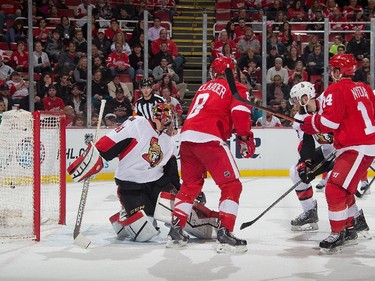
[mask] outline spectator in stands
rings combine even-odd
[[[67,100],[70,95],[71,89],[73,84],[72,83],[68,74],[69,73],[64,73],[57,77],[57,81],[55,85],[57,90],[57,96],[63,99],[63,100],[65,104]]]
[[[358,82],[362,82],[367,83],[367,77],[369,73],[370,75],[370,62],[369,58],[366,57],[362,59],[362,64],[355,72],[355,74],[353,78],[353,81]]]
[[[84,112],[77,112],[73,120],[72,126],[77,127],[82,127],[82,128],[86,126],[86,119],[84,114],[82,113]]]
[[[273,78],[273,80],[271,83],[267,83],[267,104],[269,104],[272,102],[276,105],[280,105],[280,104],[282,100],[287,100],[288,102],[290,95],[290,88],[288,84],[284,83],[280,75],[276,74]]]
[[[260,90],[262,85],[262,71],[260,67],[257,67],[257,62],[253,59],[251,59],[248,63],[247,67],[244,67],[243,72],[248,82],[252,89]]]
[[[238,21],[238,25],[234,27],[235,37],[234,41],[237,42],[242,39],[245,35],[245,31],[247,27],[245,18],[239,18]],[[230,40],[229,34],[228,37]]]
[[[278,57],[279,58],[275,58],[274,66],[267,70],[266,81],[266,83],[272,83],[273,80],[275,75],[279,75],[282,79],[283,83],[286,84],[288,83],[288,70],[283,67],[283,62],[282,58]]]
[[[364,7],[364,20],[367,21],[371,21],[371,16],[372,18],[375,12],[375,0],[368,0],[367,6]]]
[[[4,84],[9,78],[11,74],[14,70],[13,68],[3,62],[4,51],[0,50],[0,84]]]
[[[305,71],[303,62],[299,60],[298,59],[295,63],[294,67],[293,69],[289,71],[288,83],[291,89],[296,83],[298,83],[304,81],[308,81],[309,77],[308,78],[308,73]]]
[[[284,22],[281,26],[278,35],[278,42],[282,43],[288,50],[293,44],[293,46],[297,46],[297,39],[295,35],[293,34],[292,33],[291,26],[289,22]]]
[[[62,74],[60,73],[69,73],[69,76],[73,77],[73,73],[77,65],[80,58],[79,54],[76,51],[76,43],[72,41],[68,43],[68,47],[67,49],[64,53],[63,52],[59,58],[57,65],[54,70],[54,71],[60,75]]]
[[[239,54],[234,50],[232,50],[232,48],[230,44],[229,43],[225,43],[223,46],[222,50],[222,54],[220,55],[230,58],[235,61],[239,58]]]
[[[109,2],[107,2],[104,0],[98,0],[96,6],[97,11],[100,19],[110,20],[112,18],[113,14],[112,8]],[[104,27],[104,25],[103,25],[100,27]]]
[[[127,117],[132,116],[132,108],[131,104],[127,98],[125,96],[124,92],[121,88],[117,88],[115,94],[115,98],[112,99],[107,102],[105,107],[104,114],[105,115],[109,113],[112,113],[116,115],[117,120],[119,123],[123,123],[126,119]]]
[[[56,28],[52,33],[52,37],[48,38],[46,43],[45,50],[49,57],[51,62],[54,63],[58,62],[61,55],[63,54],[64,50],[64,45],[61,39],[60,38],[60,31]]]
[[[76,115],[74,109],[71,105],[66,105],[63,110],[64,113],[66,118],[66,126],[73,126],[73,121]]]
[[[134,46],[133,51],[129,57],[130,66],[134,68],[135,70],[135,74],[139,74],[144,75],[144,55],[142,52],[141,46],[137,43]],[[148,74],[152,74],[152,70],[150,69],[148,69]]]
[[[247,49],[251,47],[255,53],[259,55],[260,54],[261,46],[259,41],[256,36],[251,27],[246,27],[244,36],[240,39],[238,43],[239,49],[241,54],[243,54],[247,52]]]
[[[338,8],[340,13],[341,13],[341,9],[336,2],[336,0],[327,0],[326,4],[323,10],[323,13],[324,17],[332,18],[334,16],[334,12],[335,8]]]
[[[170,76],[171,80],[176,82],[177,83],[179,82],[179,78],[178,76],[172,68],[172,66],[168,64],[168,62],[166,58],[162,58],[159,66],[158,66],[153,69],[153,73],[152,73],[154,77],[156,82],[160,82],[165,74],[169,76]]]
[[[294,0],[292,4],[287,10],[287,17],[289,21],[297,22],[301,22],[306,20],[306,14],[304,9],[303,4],[301,0]]]
[[[291,107],[289,101],[283,100],[280,103],[280,105],[277,110],[277,112],[283,114],[287,116],[290,116],[291,112]],[[280,121],[282,126],[285,127],[290,127],[292,124],[292,122],[291,122],[286,119],[279,117],[278,117]]]
[[[92,43],[97,47],[99,54],[105,58],[108,56],[111,51],[111,46],[112,42],[106,37],[103,31],[99,31],[96,37],[94,37]]]
[[[343,8],[343,13],[342,13],[345,18],[349,21],[353,21],[355,13],[359,11],[361,11],[363,14],[363,6],[362,8],[359,4],[358,6],[357,0],[349,0],[349,5],[345,5]]]
[[[321,14],[324,7],[324,5],[323,3],[322,5],[320,0],[313,0],[310,7],[308,7],[307,12],[307,20],[310,21],[317,21],[315,20],[317,17],[316,15],[319,11]]]
[[[363,38],[363,34],[361,30],[357,30],[354,35],[349,41],[347,44],[347,53],[349,54],[353,54],[357,61],[362,61],[363,58],[369,56],[369,52],[370,48],[369,43]]]
[[[85,88],[87,84],[88,70],[88,61],[87,57],[82,56],[79,60],[76,67],[73,72],[74,80],[81,88]]]
[[[13,100],[12,100],[8,84],[4,83],[0,85],[0,100],[3,101],[4,105],[4,111],[7,111],[12,109],[13,104]]]
[[[142,18],[140,18],[137,23],[135,27],[132,32],[131,41],[130,39],[129,44],[133,49],[134,44],[137,43],[138,39],[140,34],[144,34],[144,26],[145,28],[144,19]]]
[[[258,67],[261,66],[261,61],[262,59],[260,55],[256,55],[253,49],[252,48],[248,48],[246,52],[243,54],[241,56],[238,61],[238,65],[241,71],[243,71],[245,67],[248,67],[250,61],[253,60],[256,62],[256,66]]]
[[[315,46],[319,44],[318,36],[313,34],[314,35],[310,35],[308,43],[304,48],[303,51],[303,58],[305,63],[307,62],[307,58],[309,54],[313,53],[314,49]]]
[[[308,24],[307,26],[307,30],[317,31],[321,31],[322,32],[317,34],[318,38],[323,39],[324,37],[324,17],[321,9],[317,10],[310,21],[315,23]]]
[[[112,113],[107,113],[109,114],[106,114],[104,118],[105,126],[108,128],[113,128],[117,127],[117,123],[118,124],[116,115]]]
[[[116,17],[116,18],[119,22],[121,30],[122,29],[130,29],[134,28],[134,24],[128,21],[133,20],[133,16],[132,15],[128,13],[127,9],[123,7],[121,7],[119,11],[119,13]]]
[[[337,54],[338,52],[338,50],[337,50],[339,46],[344,46],[342,47],[346,48],[343,42],[343,39],[341,35],[336,35],[334,38],[334,42],[332,44],[329,49],[329,53],[330,57],[331,57]]]
[[[96,55],[94,55],[93,58],[92,71],[93,73],[98,70],[101,71],[102,75],[102,79],[105,83],[109,83],[112,79],[112,73],[110,69],[106,66],[104,61],[102,57],[98,54]]]
[[[75,29],[73,25],[70,22],[68,17],[64,16],[63,15],[60,19],[60,23],[57,25],[56,26],[56,30],[60,33],[60,37],[61,39],[64,43],[64,45],[67,45],[69,41],[71,41],[73,38],[75,33]]]
[[[360,10],[355,10],[353,17],[352,22],[365,22],[364,13],[363,9],[358,9]],[[365,30],[366,28],[366,24],[362,23],[350,23],[352,24],[348,24],[348,29],[351,30]]]
[[[99,22],[96,21],[100,19],[99,18],[98,13],[96,9],[94,9],[92,14],[91,21],[91,32],[92,38],[93,38],[97,37],[98,31],[99,33],[100,26]],[[84,39],[87,40],[87,39],[88,27],[87,22],[83,24],[81,28],[82,34]]]
[[[303,58],[300,54],[299,56],[299,51],[297,47],[295,46],[290,46],[287,55],[284,56],[284,66],[289,72],[295,68],[295,65],[297,61],[301,61],[303,64],[304,67],[304,63]]]
[[[233,21],[228,21],[230,22],[227,22],[225,29],[226,30],[228,35],[228,39],[235,41],[236,40],[235,25]]]
[[[114,35],[113,40],[113,41],[111,45],[111,52],[114,52],[115,50],[115,46],[117,42],[123,46],[122,52],[125,52],[129,57],[132,52],[132,51],[129,45],[126,41],[126,38],[124,33],[122,32],[118,32]]]
[[[73,84],[73,85],[71,89],[71,93],[65,102],[66,105],[70,105],[73,107],[76,114],[77,115],[78,113],[86,111],[86,98],[84,97],[84,93],[83,88],[76,84]]]
[[[78,27],[82,27],[82,26],[84,23],[87,15],[88,7],[91,6],[93,10],[95,7],[96,6],[91,3],[91,0],[82,0],[82,3],[77,6],[76,13],[76,18],[78,19],[82,19],[82,21],[77,21],[77,23]]]
[[[306,71],[307,71],[309,75],[309,80],[312,75],[320,75],[323,73],[324,69],[324,54],[322,51],[322,45],[318,44],[314,46],[314,51],[307,56],[306,65]]]
[[[25,81],[17,71],[13,71],[10,75],[10,80],[6,82],[8,84],[12,98],[14,104],[20,104],[20,108],[26,110],[28,110],[29,106],[29,98],[28,100],[29,92],[29,81]]]
[[[246,11],[245,3],[244,3],[240,1],[232,1],[232,4],[233,10],[238,10],[238,12],[237,16],[232,19],[233,24],[234,23],[236,22],[238,23],[240,18],[245,19],[245,22],[251,22],[250,13]],[[229,36],[229,33],[228,34]]]
[[[110,27],[108,27],[105,31],[105,37],[110,40],[112,41],[114,36],[117,32],[122,32],[118,22],[117,19],[112,19],[110,23]]]
[[[27,36],[27,34],[24,28],[24,24],[22,19],[16,19],[13,24],[13,25],[8,28],[6,34],[7,41],[8,43],[12,43],[16,42],[20,40],[26,40]]]
[[[64,102],[61,98],[57,97],[57,90],[55,85],[51,84],[48,88],[47,91],[47,95],[42,101],[44,110],[49,111],[63,111],[63,110],[65,106]]]
[[[182,116],[183,110],[181,105],[177,98],[173,97],[171,93],[171,91],[169,87],[164,87],[162,88],[161,89],[161,95],[166,103],[167,103],[171,104],[174,111],[181,120],[182,118]]]
[[[158,17],[154,17],[153,24],[153,26],[152,27],[148,29],[148,37],[149,41],[153,42],[154,41],[158,39],[159,39],[160,33],[161,30],[165,30],[166,29],[162,26],[161,25],[161,19]]]
[[[10,59],[10,63],[11,65],[16,71],[21,72],[28,72],[28,68],[29,64],[28,59],[28,53],[25,49],[25,45],[24,41],[18,41],[17,43],[17,47],[12,53]]]
[[[168,46],[166,42],[161,43],[161,47],[160,52],[154,55],[152,62],[152,68],[154,68],[160,65],[160,62],[162,58],[166,58],[168,62],[168,65],[171,65],[173,69],[174,67],[175,69],[175,63],[173,58],[168,52]]]
[[[332,30],[346,30],[348,29],[347,18],[344,17],[338,7],[335,7],[333,11],[333,15],[330,19],[329,17],[331,31]]]
[[[47,28],[47,24],[45,19],[43,18],[38,20],[37,25],[38,26],[37,28],[33,30],[33,33],[34,39],[39,39],[44,45],[47,41],[48,37],[52,36],[51,35],[51,33],[50,29]]]
[[[34,50],[33,54],[34,62],[33,60],[34,72],[37,73],[48,72],[52,72],[51,64],[48,56],[47,53],[43,52],[43,49],[42,44],[40,40],[35,40],[34,43]]]
[[[134,108],[135,113],[138,115],[143,116],[148,119],[151,120],[153,119],[153,110],[154,106],[158,103],[163,103],[164,99],[160,96],[155,94],[152,88],[152,81],[148,79],[142,79],[140,82],[140,88],[142,95],[135,103]]]
[[[282,56],[288,53],[286,52],[288,51],[285,45],[281,42],[279,40],[276,34],[272,34],[274,35],[271,35],[269,42],[267,42],[267,52],[271,52],[269,51],[273,48],[275,48],[276,52],[277,55]]]
[[[119,88],[122,92],[124,92],[125,97],[127,97],[130,103],[133,100],[133,96],[131,92],[129,90],[126,83],[121,82],[119,76],[117,75],[115,75],[112,80],[112,81],[107,84],[109,95],[113,98],[117,97],[116,96],[116,92]]]
[[[39,81],[37,81],[36,86],[36,98],[39,103],[40,100],[41,102],[43,98],[47,96],[47,91],[50,86],[53,85],[52,76],[53,75],[49,72],[46,72],[42,74]]]
[[[278,0],[274,0],[276,1],[273,1],[273,5],[266,10],[266,15],[268,20],[275,20],[273,21],[277,22],[277,16],[278,12],[283,11],[283,9],[282,2]],[[282,22],[284,21],[283,19]]]
[[[105,99],[106,100],[112,99],[111,98],[109,94],[108,89],[106,82],[102,80],[102,74],[100,70],[98,70],[93,73],[92,86],[92,103],[96,111],[98,111],[100,107],[101,100]]]
[[[282,127],[282,125],[279,118],[276,117],[269,112],[266,112],[266,114],[265,119],[263,116],[259,118],[256,122],[256,126],[259,127],[269,128],[278,127]],[[272,108],[271,106],[267,106],[267,107]]]
[[[251,114],[252,126],[256,126],[256,123],[258,119],[262,117],[263,113],[263,111],[257,107],[253,106],[255,107],[252,107]],[[258,106],[262,106],[262,100],[255,100],[255,104]]]
[[[276,17],[274,21],[275,22],[274,26],[274,30],[276,31],[280,31],[280,30],[282,23],[286,21],[287,19],[286,15],[285,15],[284,11],[281,10],[276,13]]]
[[[275,59],[278,58],[282,58],[280,57],[282,56],[278,55],[277,50],[275,46],[272,46],[269,51],[266,60],[266,64],[267,70],[273,67],[274,67],[275,63]]]
[[[160,52],[162,43],[167,43],[167,51],[172,57],[175,63],[175,70],[181,77],[182,73],[182,69],[185,59],[179,54],[177,46],[173,40],[168,39],[167,36],[167,30],[165,30],[165,29],[160,31],[160,37],[152,42],[151,46],[152,54],[154,55]]]
[[[161,96],[162,90],[164,88],[169,88],[170,94],[170,95],[178,100],[180,100],[180,94],[178,90],[175,82],[171,80],[170,76],[166,74],[162,77],[164,78],[158,83],[158,87],[157,89]]]
[[[115,51],[111,52],[108,57],[106,61],[107,62],[107,66],[111,69],[112,73],[113,76],[119,74],[129,74],[132,81],[134,81],[135,76],[135,72],[134,68],[130,66],[129,59],[128,55],[124,52],[123,51],[123,45],[120,43],[116,43],[115,46]]]
[[[87,52],[88,45],[86,39],[84,38],[82,30],[76,30],[75,35],[73,38],[73,42],[77,43],[76,44],[76,51],[79,57],[86,56]]]
[[[229,43],[231,45],[232,49],[236,50],[236,44],[233,40],[229,39],[227,33],[225,29],[224,29],[222,30],[221,30],[218,36],[218,38],[214,43],[211,49],[211,61],[212,61],[219,56],[222,52],[222,48],[225,43]]]

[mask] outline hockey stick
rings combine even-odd
[[[355,194],[357,196],[355,197],[362,198],[364,196],[369,189],[372,184],[375,180],[375,176],[374,176],[369,183],[367,187],[363,192],[362,194],[358,189]],[[375,167],[374,169],[371,165],[369,168],[373,171],[375,172]]]
[[[259,215],[253,220],[248,222],[242,223],[241,227],[240,228],[241,230],[252,225],[253,224],[257,221],[263,216],[272,208],[279,202],[284,198],[299,185],[302,181],[303,180],[300,180],[291,187],[273,203],[268,207]],[[314,167],[314,169],[309,173],[314,173],[327,162],[332,160],[334,158],[335,154],[336,151],[333,151],[322,161]]]
[[[73,235],[74,241],[76,244],[83,248],[87,248],[91,243],[91,241],[80,232],[83,216],[87,198],[89,186],[90,184],[90,177],[86,179],[85,178],[83,185],[80,201],[77,216]],[[98,120],[98,122],[93,140],[94,144],[97,141],[98,135],[102,120],[106,101],[105,99],[102,99],[101,102]]]
[[[229,67],[225,71],[226,77],[231,91],[234,98],[242,102],[247,104],[265,111],[270,113],[283,119],[285,119],[292,122],[296,122],[302,124],[303,124],[303,121],[299,120],[287,115],[278,112],[266,107],[259,105],[256,104],[248,100],[241,97],[238,92],[237,87],[236,87],[234,78],[233,73]]]

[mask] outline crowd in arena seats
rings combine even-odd
[[[171,38],[171,27],[174,15],[179,14],[174,0],[132,0],[116,1],[94,0],[32,0],[33,44],[33,58],[35,105],[35,110],[64,111],[68,118],[68,125],[77,126],[86,126],[87,110],[92,110],[92,123],[97,117],[101,100],[107,100],[104,120],[106,124],[120,123],[128,116],[133,114],[133,106],[136,101],[135,93],[139,92],[139,82],[144,76],[144,48],[148,44],[148,76],[155,75],[154,91],[176,106],[176,112],[181,113],[181,106],[179,102],[187,87],[183,80],[183,66],[186,58],[181,56],[175,43]],[[10,110],[13,104],[19,104],[21,109],[29,110],[29,90],[34,85],[29,85],[28,20],[28,1],[0,1],[0,112],[5,107]],[[87,40],[88,18],[88,6],[92,6],[92,17],[89,21],[92,27],[92,45]],[[144,12],[147,8],[149,19],[148,43],[144,41]],[[92,53],[92,81],[88,81],[88,50],[90,46]],[[87,109],[87,83],[91,83],[92,108]]]
[[[211,61],[219,56],[227,56],[233,58],[237,63],[240,72],[239,77],[247,87],[255,92],[262,89],[262,82],[267,83],[266,88],[267,105],[278,111],[293,114],[288,102],[290,89],[298,82],[307,81],[314,83],[318,93],[323,92],[324,44],[328,44],[330,57],[338,53],[350,53],[356,57],[359,67],[354,78],[357,81],[370,82],[369,73],[370,37],[368,31],[371,18],[375,16],[375,0],[354,0],[342,1],[328,0],[254,1],[231,1],[229,10],[230,20],[224,17],[221,9],[225,9],[227,1],[216,1],[216,21],[214,33],[215,37],[211,45]],[[324,42],[324,18],[328,18],[332,33],[329,37],[329,42]],[[280,124],[267,115],[267,126],[286,126],[291,125],[285,120],[281,120]],[[267,53],[266,64],[266,77],[262,77],[261,55]],[[259,24],[263,16],[267,17],[266,35],[262,33],[262,25]],[[262,52],[262,40],[265,35],[267,43],[265,52]],[[259,125],[258,118],[253,118],[253,125]],[[261,113],[256,109],[255,115],[259,117]]]

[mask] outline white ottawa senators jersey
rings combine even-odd
[[[177,149],[175,143],[170,136],[165,133],[159,135],[148,119],[140,116],[129,117],[121,126],[120,126],[101,138],[95,145],[104,159],[108,161],[116,157],[119,157],[119,163],[115,173],[115,177],[120,180],[141,183],[151,182],[157,180],[163,176],[163,168],[171,157],[177,154]]]

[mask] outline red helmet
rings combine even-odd
[[[222,75],[225,74],[225,70],[228,68],[231,68],[229,69],[234,70],[234,63],[232,59],[227,57],[221,56],[217,58],[216,58],[211,65],[212,70],[215,78],[217,74],[218,75]]]
[[[329,63],[331,67],[335,69],[338,68],[343,76],[350,76],[354,75],[356,70],[357,64],[357,62],[355,58],[352,54],[335,54],[331,59]]]

